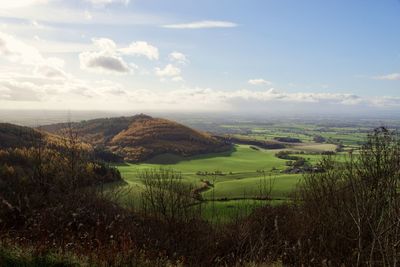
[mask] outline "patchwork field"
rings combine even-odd
[[[120,189],[120,201],[126,205],[135,206],[140,202],[140,193],[143,189],[143,185],[138,175],[142,170],[151,169],[168,168],[182,173],[183,181],[192,184],[196,187],[202,186],[206,180],[213,185],[202,193],[204,201],[201,207],[203,216],[214,221],[225,222],[236,216],[246,215],[254,208],[267,203],[278,203],[289,199],[291,193],[303,177],[299,174],[285,174],[281,173],[286,167],[286,160],[275,157],[276,151],[260,149],[256,150],[247,145],[236,145],[233,150],[228,153],[222,153],[210,154],[187,158],[183,158],[172,155],[164,155],[154,158],[151,162],[139,164],[123,164],[118,167],[126,183],[114,184],[109,188]],[[256,200],[268,194],[273,200]]]
[[[236,145],[232,151],[225,153],[210,154],[186,158],[170,155],[162,155],[155,158],[150,162],[139,164],[126,164],[117,166],[126,182],[123,187],[125,192],[122,196],[123,201],[128,204],[133,205],[138,202],[143,186],[138,175],[142,171],[149,169],[157,169],[161,168],[172,169],[183,174],[183,181],[199,187],[206,181],[212,185],[202,193],[204,201],[202,205],[203,213],[206,218],[224,221],[233,216],[241,214],[246,214],[256,207],[268,203],[277,203],[291,199],[290,195],[302,178],[302,174],[285,174],[281,172],[287,168],[287,161],[276,157],[274,150],[255,149],[247,145]],[[306,155],[302,157],[309,157],[310,162],[317,161],[318,155]],[[271,200],[257,200],[267,195]]]
[[[265,180],[273,179],[275,188],[283,187],[282,192],[293,188],[298,181],[298,176],[290,175],[282,175],[280,172],[286,168],[286,160],[276,158],[274,150],[266,150],[262,149],[256,150],[246,145],[236,145],[234,149],[228,153],[222,153],[210,154],[187,158],[181,158],[176,156],[166,155],[159,156],[153,159],[150,163],[134,164],[125,164],[118,167],[128,184],[140,186],[139,172],[145,169],[151,169],[166,168],[181,172],[185,181],[196,184],[200,184],[202,180],[207,180],[214,184],[216,190],[207,191],[204,195],[209,199],[213,193],[215,198],[237,198],[246,196],[251,197],[255,196],[255,190],[257,186]],[[276,197],[284,197],[285,193],[281,195],[277,194]],[[171,157],[174,157],[175,163],[171,163]],[[228,194],[225,192],[232,192]],[[226,187],[227,189],[221,190]]]
[[[303,173],[287,172],[288,168],[293,165],[293,160],[278,158],[276,154],[286,150],[290,157],[303,158],[308,166],[316,166],[326,152],[335,152],[337,160],[343,160],[346,152],[337,152],[339,146],[344,151],[348,149],[357,149],[367,135],[363,133],[353,133],[357,129],[349,128],[322,128],[311,125],[274,126],[264,125],[239,124],[237,125],[219,125],[228,132],[240,132],[232,136],[252,140],[275,140],[280,137],[298,138],[300,143],[285,143],[286,148],[271,150],[243,144],[235,145],[231,151],[220,153],[207,154],[190,157],[183,157],[171,154],[165,154],[157,156],[147,162],[136,164],[123,164],[117,166],[125,180],[123,186],[125,193],[121,194],[124,201],[130,204],[138,202],[140,193],[144,189],[138,174],[147,169],[171,169],[182,174],[183,182],[189,183],[198,188],[208,185],[202,190],[201,195],[204,201],[201,206],[203,216],[213,220],[227,221],[230,217],[248,213],[257,206],[268,204],[276,204],[291,200],[292,194],[303,178]],[[319,143],[315,142],[315,136],[321,136],[325,141]],[[114,188],[122,188],[118,185]]]

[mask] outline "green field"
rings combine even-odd
[[[118,167],[124,179],[130,186],[134,186],[140,189],[140,180],[137,173],[145,169],[154,169],[163,168],[172,169],[181,173],[185,181],[195,184],[200,184],[202,179],[212,182],[216,188],[203,193],[205,197],[210,198],[213,194],[215,198],[225,198],[254,197],[258,186],[265,180],[273,179],[276,190],[276,197],[286,197],[286,191],[290,190],[296,185],[299,180],[299,175],[282,175],[280,172],[286,168],[286,160],[275,157],[275,151],[261,149],[255,150],[246,145],[236,145],[234,149],[228,153],[209,154],[205,155],[187,158],[176,158],[177,163],[170,163],[171,155],[164,155],[154,158],[151,163],[133,164],[125,164]],[[201,172],[214,173],[216,170],[222,174],[199,175],[196,173]],[[264,179],[264,172],[266,176]]]
[[[182,173],[183,181],[192,184],[197,187],[205,180],[209,181],[214,185],[202,194],[204,201],[201,205],[202,215],[205,218],[214,222],[226,222],[238,217],[249,214],[254,208],[267,204],[276,204],[289,199],[292,192],[301,179],[302,175],[290,175],[281,173],[286,167],[286,160],[275,157],[276,150],[255,150],[246,145],[236,145],[232,151],[228,153],[211,154],[182,159],[172,155],[164,155],[156,157],[151,163],[133,164],[125,164],[118,167],[125,181],[108,187],[119,196],[119,202],[131,207],[137,207],[140,202],[140,193],[144,188],[137,174],[146,169],[168,168]],[[219,175],[197,175],[198,171],[211,173],[217,171],[223,173]],[[273,200],[256,200],[257,197],[264,197],[267,193]],[[176,163],[171,163],[171,159]]]
[[[244,138],[264,141],[269,140],[274,140],[275,137],[287,137],[297,138],[301,140],[305,143],[313,142],[313,137],[319,135],[327,139],[327,143],[339,142],[346,146],[357,147],[364,141],[367,135],[366,132],[370,131],[373,127],[371,126],[347,127],[339,127],[323,125],[319,125],[315,123],[307,124],[309,123],[284,123],[281,122],[277,123],[273,123],[265,125],[247,123],[227,124],[220,125],[221,128],[227,131],[234,132],[233,136],[240,138]]]
[[[138,175],[142,171],[146,169],[157,169],[161,168],[172,169],[178,172],[182,173],[183,181],[199,187],[203,181],[208,181],[214,185],[202,193],[204,201],[202,205],[203,216],[214,220],[216,217],[223,221],[240,214],[247,214],[255,207],[269,203],[276,203],[290,199],[290,194],[302,179],[302,174],[283,174],[282,172],[286,167],[287,160],[276,158],[274,150],[254,149],[247,145],[236,145],[232,151],[224,153],[209,154],[187,158],[182,158],[171,155],[163,155],[153,158],[150,162],[138,164],[123,164],[118,167],[126,183],[111,186],[120,196],[122,202],[131,206],[137,204],[140,200],[140,193],[143,187]],[[260,200],[256,199],[268,195],[273,201]],[[320,155],[303,155],[303,157],[312,157],[314,162]],[[209,175],[199,175],[198,172],[209,173]],[[212,173],[218,170],[218,175]]]
[[[214,188],[204,193],[204,197],[207,199],[232,199],[249,198],[266,195],[270,191],[270,195],[272,198],[277,200],[290,198],[290,194],[295,188],[297,184],[301,181],[302,175],[286,174],[284,175],[272,175],[265,178],[263,176],[243,178],[244,179],[233,179],[216,183]]]
[[[272,140],[276,137],[284,137],[288,136],[301,139],[302,143],[287,144],[287,148],[278,150],[268,150],[245,145],[235,145],[233,149],[229,152],[200,155],[186,158],[170,154],[159,155],[147,162],[138,164],[124,164],[117,166],[126,182],[112,186],[125,204],[131,205],[140,201],[140,192],[144,189],[138,175],[142,171],[149,169],[171,169],[182,174],[183,182],[191,184],[195,187],[204,186],[204,181],[212,185],[202,192],[203,202],[200,207],[204,217],[214,220],[215,215],[219,214],[219,219],[223,221],[230,217],[240,214],[247,214],[253,209],[261,205],[279,203],[290,201],[292,193],[301,182],[303,178],[303,174],[287,174],[283,172],[288,166],[288,160],[277,158],[275,154],[283,150],[292,151],[294,156],[304,158],[310,165],[316,165],[323,157],[321,153],[327,151],[335,151],[338,143],[344,144],[344,150],[358,147],[365,137],[365,133],[357,133],[355,128],[321,128],[314,125],[293,124],[289,126],[264,126],[248,124],[238,125],[220,125],[221,128],[228,129],[232,131],[247,132],[234,135],[242,138],[262,140]],[[316,134],[327,138],[326,143],[314,143],[313,138]],[[345,153],[338,153],[337,160],[344,160]],[[266,198],[270,200],[260,200]]]

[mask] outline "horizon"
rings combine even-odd
[[[400,1],[323,1],[312,0],[299,2],[287,1],[206,1],[191,3],[180,0],[169,1],[117,0],[76,0],[72,1],[50,0],[5,0],[0,8],[0,109],[86,111],[133,112],[207,113],[251,115],[309,116],[398,117],[400,113],[400,52],[397,46],[400,40],[400,34],[395,34],[400,25]]]
[[[347,126],[348,124],[368,126],[372,129],[383,126],[398,130],[400,126],[397,122],[400,118],[400,114],[386,113],[372,115],[366,114],[321,114],[261,114],[249,113],[249,114],[229,112],[206,112],[202,111],[184,112],[162,111],[134,111],[130,110],[122,111],[98,110],[39,110],[41,109],[32,110],[0,109],[0,123],[8,123],[25,126],[34,127],[39,127],[58,123],[79,122],[107,118],[130,117],[143,114],[156,118],[163,118],[178,122],[198,129],[208,131],[208,125],[214,124],[229,123],[237,124],[250,122],[253,123],[265,123],[280,124],[285,123],[288,125],[299,123],[306,123],[318,125],[322,125],[336,123]]]

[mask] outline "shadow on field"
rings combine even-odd
[[[122,162],[120,163],[116,163],[112,165],[115,167],[119,167],[128,166],[130,165],[126,162]]]
[[[129,183],[122,179],[122,180],[109,183],[101,185],[100,187],[104,189],[110,190],[115,189],[122,188],[120,187],[128,186],[129,184]]]
[[[236,146],[232,146],[232,148],[231,149],[224,152],[212,153],[202,154],[194,156],[186,157],[181,156],[174,154],[169,153],[156,156],[149,160],[145,161],[145,163],[154,164],[165,165],[176,164],[182,161],[186,161],[200,159],[206,159],[220,157],[228,157],[232,155],[233,153],[237,151]]]

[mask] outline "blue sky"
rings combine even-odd
[[[253,111],[276,110],[284,104],[294,112],[308,110],[345,111],[356,113],[374,110],[400,110],[400,1],[396,0],[234,0],[74,0],[70,1],[48,0],[3,0],[0,12],[0,108],[76,109],[179,110],[207,111],[212,110]]]

